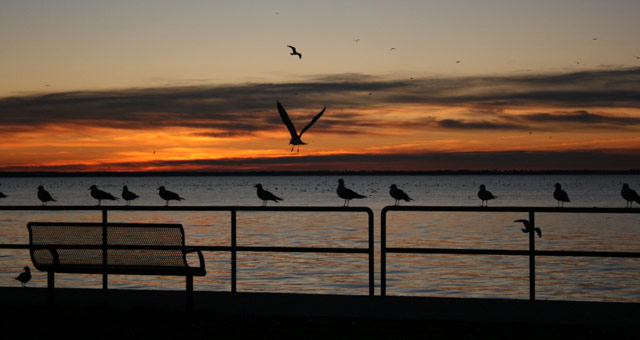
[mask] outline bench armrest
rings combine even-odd
[[[47,246],[33,246],[29,248],[31,252],[39,250],[48,250],[50,253],[53,259],[53,265],[58,267],[59,263],[59,255],[55,247]]]
[[[185,248],[184,251],[185,255],[188,253],[196,252],[198,254],[199,260],[199,264],[200,268],[205,268],[204,258],[202,253],[200,249],[194,248]]]

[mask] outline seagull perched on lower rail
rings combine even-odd
[[[406,193],[399,189],[397,187],[394,183],[390,187],[390,194],[395,200],[395,206],[398,206],[400,200],[403,200],[407,202],[414,200],[410,198]]]
[[[530,233],[531,231],[530,223],[528,220],[524,219],[519,219],[514,221],[515,222],[522,222],[524,226],[524,229],[521,229],[523,233]],[[541,230],[539,227],[535,227],[537,228],[534,228],[535,231],[538,235],[540,239],[541,237]]]
[[[253,186],[258,189],[257,190],[257,195],[263,202],[263,206],[267,206],[267,201],[271,200],[277,203],[279,202],[277,201],[283,200],[283,199],[276,196],[270,192],[266,190],[264,190],[261,184],[257,184]]]
[[[277,103],[277,107],[281,118],[290,133],[291,137],[289,144],[293,145],[291,151],[293,151],[295,146],[298,145],[298,153],[300,145],[305,145],[306,143],[301,140],[303,133],[307,130],[322,116],[326,109],[326,107],[323,108],[322,111],[315,115],[308,125],[306,125],[299,134],[298,134],[296,129],[291,120],[287,112],[278,100]]]
[[[91,195],[93,198],[98,200],[98,206],[102,205],[101,204],[101,200],[116,200],[118,199],[111,194],[107,192],[100,190],[95,186],[97,185],[90,185],[92,186],[88,189],[91,190]]]
[[[136,199],[140,197],[136,194],[128,190],[128,187],[125,185],[123,188],[121,196],[125,200],[125,204],[128,206],[130,205],[131,201]]]
[[[634,201],[640,204],[640,197],[636,191],[630,188],[628,184],[624,183],[621,192],[622,197],[626,200],[627,208],[631,208]]]
[[[162,199],[166,201],[166,206],[168,206],[170,200],[176,200],[180,201],[185,199],[181,197],[176,193],[166,190],[164,186],[160,186],[158,189],[159,191],[159,195]]]
[[[43,206],[45,206],[47,202],[52,201],[56,201],[47,190],[46,191],[42,185],[39,185],[37,189],[38,189],[37,196],[40,201],[41,201]]]
[[[337,189],[337,193],[339,197],[345,199],[344,204],[343,206],[347,207],[349,206],[349,202],[350,200],[355,198],[359,199],[362,198],[366,198],[366,196],[362,195],[359,194],[349,189],[344,186],[344,180],[339,178],[338,182],[339,184]]]
[[[27,266],[24,267],[24,272],[21,273],[16,277],[13,279],[20,281],[23,287],[26,287],[26,283],[30,281],[32,277],[30,270],[31,269]]]
[[[498,198],[491,193],[491,192],[486,190],[485,184],[481,184],[483,185],[480,185],[480,189],[477,195],[481,200],[481,206],[488,206],[488,200],[494,199]]]
[[[562,190],[561,186],[558,182],[554,185],[555,189],[553,195],[554,199],[556,199],[558,204],[558,207],[563,207],[563,203],[566,202],[570,202],[570,200],[566,191]]]

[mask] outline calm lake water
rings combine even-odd
[[[132,205],[164,205],[156,189],[162,185],[186,198],[181,202],[170,202],[171,206],[206,205],[262,205],[252,185],[259,183],[284,200],[279,206],[342,206],[343,202],[336,194],[337,180],[343,178],[347,187],[368,197],[350,202],[352,206],[367,206],[374,211],[376,250],[376,294],[379,294],[379,245],[380,209],[395,202],[388,194],[390,184],[396,184],[415,200],[401,205],[480,206],[476,193],[481,183],[498,198],[489,202],[489,206],[521,206],[556,207],[556,201],[552,197],[555,182],[561,183],[571,200],[565,207],[626,207],[619,191],[625,182],[640,192],[640,175],[418,175],[412,176],[294,176],[92,177],[0,178],[0,191],[10,196],[0,200],[0,205],[41,205],[36,196],[37,185],[42,185],[58,200],[49,205],[97,205],[87,189],[93,184],[119,197],[124,184],[140,196]],[[528,298],[528,257],[509,256],[425,255],[391,255],[387,258],[387,294],[456,297]],[[238,291],[346,294],[368,294],[368,257],[363,254],[323,254],[238,252]],[[388,215],[388,246],[511,249],[528,249],[528,237],[514,220],[528,217],[526,213],[392,212]],[[261,212],[239,212],[238,217],[238,245],[329,247],[351,247],[366,248],[368,244],[367,215],[363,213],[302,212],[298,213]],[[543,299],[616,301],[640,302],[640,259],[630,259],[537,257],[536,262],[536,298]],[[536,238],[536,250],[595,250],[640,251],[640,214],[584,214],[536,213],[536,225],[542,228],[543,238]],[[229,212],[163,212],[118,211],[109,213],[110,222],[170,222],[184,224],[188,245],[230,245]],[[101,212],[0,211],[0,244],[27,244],[27,221],[101,221]],[[206,252],[207,276],[194,279],[196,290],[228,291],[230,287],[230,255],[225,252]],[[109,279],[111,288],[184,289],[184,278],[113,275]],[[1,249],[0,254],[0,286],[19,286],[14,279],[24,266],[32,266],[27,250]],[[55,279],[58,287],[101,287],[101,276],[58,274]],[[35,271],[30,287],[46,287],[46,274]],[[102,205],[124,205],[121,200]]]

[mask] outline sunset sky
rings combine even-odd
[[[0,171],[165,171],[188,170],[212,171],[263,170],[527,170],[560,169],[617,170],[640,169],[640,1],[545,0],[539,1],[458,0],[448,1],[180,1],[0,0]],[[288,133],[277,112],[276,99],[284,105],[299,130],[326,105],[326,112],[302,138],[307,144],[292,152]],[[287,45],[295,45],[304,57],[291,56]]]

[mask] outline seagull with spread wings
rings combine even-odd
[[[291,51],[290,55],[297,55],[299,58],[300,59],[302,58],[302,54],[298,52],[297,51],[295,47],[290,45],[288,45],[286,46],[292,49],[292,53]]]
[[[291,137],[289,144],[293,145],[291,152],[297,144],[298,148],[299,153],[299,145],[305,145],[306,143],[301,140],[302,134],[312,126],[322,115],[325,111],[326,107],[323,108],[321,112],[314,116],[310,123],[305,126],[299,134],[298,134],[296,129],[283,106],[277,100],[277,107],[281,118],[283,122],[286,126],[290,133]]]

